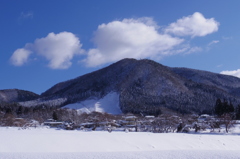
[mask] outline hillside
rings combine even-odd
[[[238,97],[240,96],[240,85],[239,78],[232,76],[224,75],[210,72],[206,71],[202,71],[193,69],[185,68],[172,68],[172,72],[173,71],[179,75],[192,81],[202,84],[210,85],[218,88],[222,89],[232,95]]]

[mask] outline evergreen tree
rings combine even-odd
[[[230,113],[234,112],[234,107],[232,103],[230,102],[229,106],[228,104],[227,106],[226,113]]]
[[[224,110],[223,104],[221,100],[222,99],[217,99],[216,102],[214,109],[215,114],[219,116],[221,116],[223,114]]]
[[[240,103],[236,108],[236,119],[239,120],[240,118]]]
[[[52,115],[53,120],[58,120],[58,117],[56,112],[54,111]]]
[[[17,111],[17,115],[21,115],[23,113],[23,109],[22,106],[19,106],[18,110]]]
[[[220,99],[217,99],[214,109],[215,109],[214,111],[216,115],[221,116],[221,115],[234,112],[234,107],[232,103],[230,101],[230,105],[227,101],[227,100],[224,99],[224,100],[222,103]]]

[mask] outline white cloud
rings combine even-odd
[[[196,47],[192,47],[188,49],[185,53],[186,54],[190,54],[196,52],[201,52],[202,50],[202,48],[200,47],[198,47],[194,46]]]
[[[215,40],[211,42],[208,44],[208,46],[219,43],[219,40]]]
[[[227,37],[223,36],[222,39],[225,40],[229,40],[234,38],[230,36],[231,37]]]
[[[201,13],[197,12],[194,13],[194,14],[177,20],[177,22],[173,23],[170,24],[165,30],[166,33],[170,33],[175,35],[178,36],[189,36],[193,37],[200,36],[204,36],[212,33],[218,31],[219,22],[215,21],[214,18],[206,19]]]
[[[49,67],[55,69],[64,69],[70,67],[72,63],[71,62],[71,58],[72,60],[73,56],[80,53],[80,49],[82,45],[81,45],[79,40],[74,34],[67,32],[62,32],[58,34],[50,33],[49,33],[47,37],[39,39],[36,39],[34,43],[34,51],[40,55],[44,56],[46,59],[50,61],[49,63]]]
[[[32,53],[31,51],[23,48],[19,49],[17,49],[13,54],[10,59],[10,61],[13,65],[17,66],[21,66],[27,62],[28,60],[29,55]]]
[[[45,37],[40,39],[36,39],[34,43],[32,44],[28,44],[23,48],[17,50],[23,50],[20,52],[16,50],[13,55],[15,60],[15,61],[23,61],[22,63],[18,62],[19,64],[16,66],[19,66],[23,64],[27,61],[28,57],[29,56],[25,56],[24,60],[21,59],[23,59],[21,55],[25,51],[33,52],[37,54],[46,58],[49,62],[48,66],[53,69],[65,69],[70,67],[72,63],[71,62],[72,59],[74,55],[80,54],[81,50],[81,46],[82,46],[79,40],[73,33],[67,32],[62,32],[58,34],[50,33]],[[17,62],[12,62],[15,66]]]
[[[165,34],[161,34],[157,31],[158,27],[154,21],[150,18],[142,18],[138,19],[125,19],[121,21],[115,21],[105,24],[99,25],[93,40],[97,48],[88,50],[88,57],[84,61],[87,65],[91,67],[119,60],[123,58],[158,58],[167,54],[167,52],[184,41],[183,39],[171,37],[170,35]]]
[[[236,69],[238,70],[228,71],[229,70],[220,72],[220,74],[222,74],[234,76],[240,78],[240,69]]]
[[[28,20],[33,19],[33,12],[29,11],[30,12],[21,12],[20,16],[18,18],[18,23],[21,24],[25,21]]]
[[[189,44],[184,43],[182,44],[181,44],[177,46],[172,50],[170,50],[166,51],[166,54],[169,55],[183,54],[184,55],[191,54],[197,52],[201,52],[203,49],[201,47],[193,46],[193,47]]]
[[[33,17],[33,12],[21,12],[21,14],[19,18],[20,19],[32,19]]]

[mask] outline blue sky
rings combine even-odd
[[[239,43],[240,39],[240,23],[239,19],[240,11],[240,1],[236,0],[227,1],[211,0],[186,0],[182,1],[176,0],[92,0],[85,1],[81,0],[7,0],[0,0],[0,66],[1,72],[0,77],[1,81],[0,85],[0,89],[10,89],[14,88],[32,91],[36,93],[40,94],[48,89],[56,83],[71,79],[104,67],[123,58],[132,58],[141,59],[145,58],[152,59],[164,65],[172,67],[185,67],[232,75],[240,77],[240,66],[239,62],[240,56],[240,47]]]

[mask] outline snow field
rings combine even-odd
[[[240,153],[236,151],[197,151],[181,150],[183,151],[177,150],[172,150],[174,151],[167,150],[169,151],[152,151],[130,152],[93,152],[89,153],[85,152],[81,152],[77,153],[78,152],[68,153],[0,153],[0,159],[239,159]]]
[[[0,159],[38,159],[43,158],[52,159],[79,158],[83,159],[104,158],[119,159],[117,158],[131,159],[180,158],[194,158],[198,159],[203,158],[223,159],[228,158],[234,159],[240,158],[240,135],[222,135],[200,134],[167,133],[156,133],[134,132],[124,133],[126,132],[115,132],[109,133],[105,131],[70,131],[41,128],[22,130],[18,130],[18,128],[6,128],[0,127]]]

